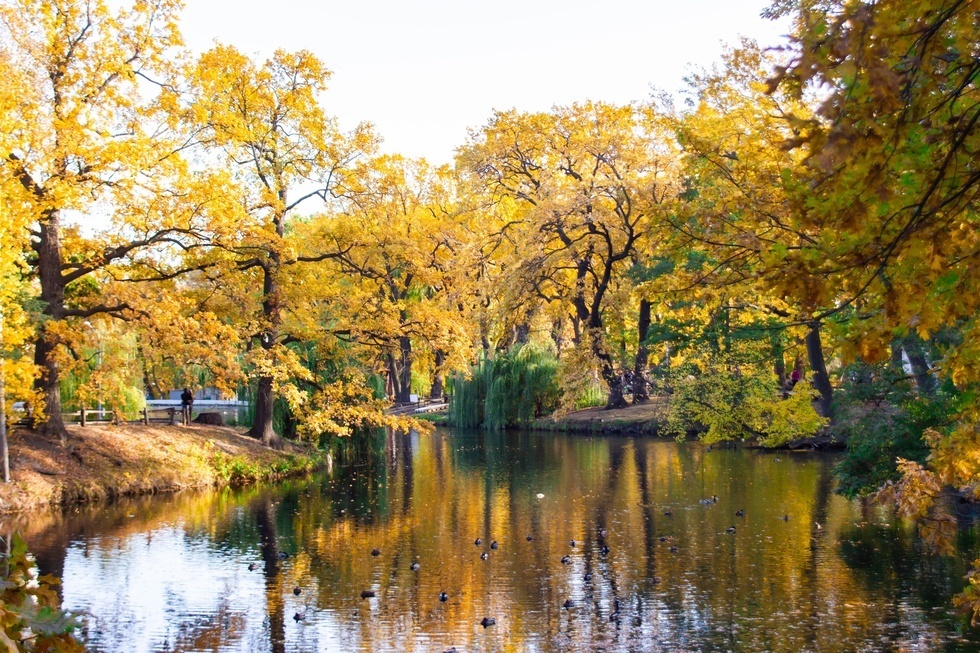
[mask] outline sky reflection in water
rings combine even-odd
[[[727,449],[706,452],[702,446],[669,441],[526,434],[439,433],[433,436],[392,436],[377,456],[317,477],[270,488],[216,491],[136,500],[3,526],[22,529],[44,572],[64,576],[64,606],[89,612],[85,636],[92,651],[441,651],[454,646],[461,651],[782,651],[979,650],[980,639],[949,606],[977,549],[975,528],[962,531],[956,559],[927,556],[910,527],[894,524],[888,512],[832,495],[833,458]],[[483,617],[494,617],[496,625],[481,627]]]

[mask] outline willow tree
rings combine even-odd
[[[269,446],[277,440],[273,427],[273,406],[277,385],[299,370],[297,360],[284,345],[296,338],[283,329],[286,306],[283,285],[286,268],[337,258],[344,250],[339,242],[323,242],[300,253],[286,241],[287,222],[304,206],[321,205],[343,191],[346,170],[359,155],[372,148],[375,140],[365,125],[345,136],[321,106],[319,96],[325,89],[330,73],[312,53],[277,51],[268,61],[257,63],[230,46],[220,45],[203,54],[189,73],[191,99],[183,114],[200,147],[198,165],[212,164],[232,170],[236,208],[211,224],[212,263],[223,266],[239,277],[243,313],[241,337],[253,345],[250,360],[257,378],[256,418],[250,433]]]
[[[154,116],[160,95],[151,91],[170,77],[169,55],[181,42],[176,23],[179,0],[145,0],[117,10],[102,0],[8,0],[0,4],[0,46],[5,64],[5,80],[17,100],[11,109],[19,119],[18,127],[5,136],[2,173],[20,186],[18,211],[29,217],[33,254],[30,261],[39,286],[43,317],[37,327],[34,345],[35,361],[40,372],[36,384],[43,406],[37,410],[41,431],[65,438],[59,383],[66,344],[78,330],[76,323],[95,315],[124,316],[131,307],[99,293],[97,278],[107,267],[141,252],[193,237],[194,226],[161,211],[156,189],[178,186],[182,168],[174,153],[180,146],[175,134]],[[115,228],[93,239],[84,239],[69,223],[95,220],[97,215],[115,220]]]
[[[676,159],[673,144],[650,111],[639,107],[589,103],[558,108],[547,114],[529,114],[512,111],[499,113],[474,137],[463,152],[461,160],[480,176],[493,197],[509,199],[516,207],[500,231],[500,237],[519,243],[519,259],[512,264],[509,284],[524,290],[528,300],[563,306],[573,326],[576,341],[596,360],[608,390],[608,408],[625,405],[622,370],[607,347],[604,319],[610,287],[623,272],[645,238],[657,237],[656,226],[665,202],[674,195],[676,186]]]

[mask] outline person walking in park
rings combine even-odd
[[[182,425],[189,425],[191,421],[191,412],[194,399],[193,394],[189,389],[185,387],[181,395],[182,419]]]

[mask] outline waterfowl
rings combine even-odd
[[[785,513],[782,517],[783,522],[784,521],[788,521],[789,520],[789,516],[786,514]]]
[[[253,562],[248,565],[248,569],[249,571],[253,571],[258,568],[258,564]]]
[[[372,598],[376,596],[375,591],[371,590],[363,590],[360,595],[362,599]]]
[[[566,555],[561,558],[561,563],[567,565],[573,564],[571,559],[570,556]]]
[[[440,602],[444,602],[448,601],[449,595],[448,597],[448,593],[444,592],[441,592],[438,596]]]
[[[668,550],[672,553],[676,553],[678,552],[678,548],[675,546],[670,546]]]
[[[712,495],[711,500],[713,503],[717,503],[719,500],[718,496],[716,495]]]
[[[610,549],[607,545],[603,545],[600,549],[600,554],[604,556],[608,555],[610,551]]]
[[[731,526],[727,528],[726,529],[726,533],[730,534],[734,534],[736,531],[736,530],[735,526]]]
[[[491,550],[497,550],[499,546],[498,542],[495,540],[491,542],[490,547]]]
[[[381,555],[381,550],[377,548],[373,548],[375,549],[372,549],[371,554],[372,556],[376,557]]]
[[[711,499],[702,499],[698,502],[702,505],[711,505],[712,503]]]
[[[279,559],[283,560],[289,558],[289,553],[284,551],[280,551],[278,555]]]
[[[606,529],[604,528],[599,528],[598,533],[599,540],[600,539],[605,539],[607,535],[608,534]]]
[[[485,628],[490,626],[495,625],[495,618],[491,617],[485,617],[480,621],[481,625]]]
[[[531,540],[532,542],[533,538],[531,534],[527,534],[529,535],[526,535],[526,541],[530,542]]]
[[[663,511],[663,515],[668,517],[671,516],[672,516],[672,512],[670,509],[666,509]]]
[[[411,571],[418,571],[421,567],[420,563],[417,561],[413,561],[410,566]]]
[[[301,621],[305,619],[305,612],[301,611],[297,611],[294,615],[293,617],[296,622]]]
[[[481,559],[483,560],[487,560],[489,556],[490,555],[486,552],[482,552],[480,556]]]
[[[574,607],[574,603],[571,599],[567,599],[562,605],[563,608],[568,609]]]
[[[742,509],[739,510],[734,514],[738,517],[744,517],[745,515],[745,511]]]
[[[573,548],[576,547],[576,542],[575,540],[571,540],[570,542],[570,546]]]
[[[590,582],[592,579],[592,574],[590,573],[586,573],[584,576],[584,581],[586,582]]]
[[[297,596],[301,594],[302,591],[301,588],[297,587],[296,586],[293,590],[293,594]]]
[[[474,542],[475,547],[476,546],[480,546],[482,543],[482,538],[476,538]]]

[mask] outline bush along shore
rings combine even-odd
[[[12,432],[10,441],[11,483],[0,485],[0,512],[15,512],[129,496],[275,480],[311,472],[327,464],[328,458],[325,453],[285,442],[283,450],[274,450],[232,428],[211,426],[157,426],[128,425],[71,427],[66,447],[49,438],[24,430]]]

